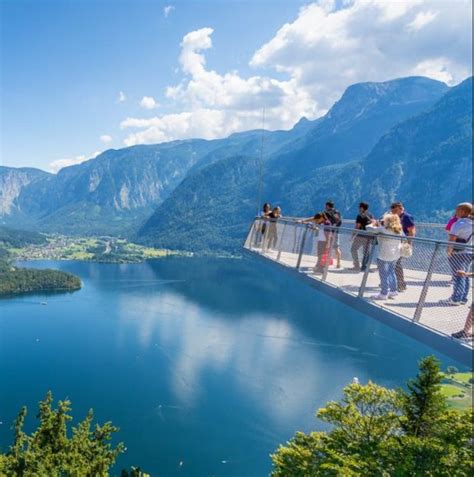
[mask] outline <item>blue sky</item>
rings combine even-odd
[[[431,0],[396,2],[363,0],[304,2],[296,0],[214,1],[44,1],[1,0],[1,156],[3,165],[39,167],[50,170],[88,158],[106,149],[196,136],[212,138],[259,126],[262,106],[266,108],[269,128],[289,128],[303,115],[314,118],[324,113],[350,83],[360,81],[380,81],[411,74],[423,74],[455,84],[472,73],[471,52],[470,0],[457,0],[455,9],[449,1]]]

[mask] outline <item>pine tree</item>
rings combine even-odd
[[[419,364],[419,371],[416,377],[407,383],[408,392],[402,392],[402,409],[405,417],[402,422],[402,426],[407,434],[416,437],[428,437],[434,433],[434,429],[438,424],[440,416],[442,416],[446,409],[446,401],[441,392],[441,382],[443,377],[440,371],[440,365],[438,360],[432,355],[421,360]]]
[[[59,477],[105,477],[109,475],[108,471],[124,448],[122,442],[114,447],[110,442],[113,434],[119,430],[108,421],[103,426],[96,424],[92,430],[93,412],[89,411],[85,419],[72,429],[72,437],[68,431],[68,424],[72,418],[70,414],[71,404],[69,400],[59,401],[55,410],[53,406],[53,398],[52,393],[48,392],[44,400],[40,401],[38,414],[39,424],[37,428],[30,436],[23,431],[27,411],[26,406],[22,408],[15,422],[15,431],[14,440],[7,455],[0,455],[0,475],[20,477],[34,477],[38,476]]]

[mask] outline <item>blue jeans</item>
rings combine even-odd
[[[390,292],[397,292],[397,280],[395,270],[396,265],[397,261],[385,261],[377,258],[378,269],[380,277],[381,285],[381,294],[386,295]]]
[[[451,298],[454,301],[458,302],[467,300],[470,287],[470,281],[469,277],[461,277],[456,272],[461,270],[467,272],[473,259],[472,255],[460,252],[455,252],[449,257],[449,261],[453,276],[453,292]]]

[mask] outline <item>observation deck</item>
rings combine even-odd
[[[346,220],[340,228],[325,226],[329,239],[328,255],[323,267],[316,271],[317,255],[318,227],[311,224],[306,224],[293,218],[283,218],[273,221],[266,219],[256,218],[251,225],[244,247],[246,251],[287,270],[310,285],[329,294],[364,313],[456,360],[468,366],[473,367],[473,339],[454,339],[451,334],[463,330],[472,302],[472,286],[466,303],[455,307],[442,302],[453,294],[452,272],[448,257],[448,247],[453,246],[446,241],[429,237],[447,237],[443,228],[434,224],[417,225],[417,234],[423,236],[409,239],[412,246],[412,256],[401,259],[407,288],[392,299],[376,301],[372,298],[380,291],[380,280],[376,259],[379,239],[401,241],[393,236],[360,231],[349,228]],[[362,241],[366,246],[368,262],[365,271],[358,272],[350,270],[353,266],[351,251],[353,240]],[[472,255],[474,251],[472,245],[456,244],[456,253]],[[341,266],[337,269],[334,244],[337,239],[342,255]],[[362,262],[363,246],[358,253]]]

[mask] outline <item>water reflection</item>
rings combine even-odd
[[[123,344],[124,337],[137,340],[142,352],[150,348],[156,348],[161,359],[168,361],[170,386],[177,402],[186,407],[196,407],[199,401],[206,398],[205,380],[209,373],[231,376],[235,386],[256,406],[275,420],[283,422],[293,419],[301,413],[301,409],[306,409],[311,396],[324,394],[324,374],[320,368],[325,365],[325,360],[317,349],[320,343],[306,339],[285,317],[265,311],[260,313],[241,311],[237,319],[231,319],[220,312],[220,307],[216,307],[211,313],[189,300],[188,296],[167,289],[162,291],[156,291],[145,299],[142,294],[125,294],[120,297],[120,314],[118,334],[118,344]],[[345,365],[344,376],[350,371],[350,365]]]

